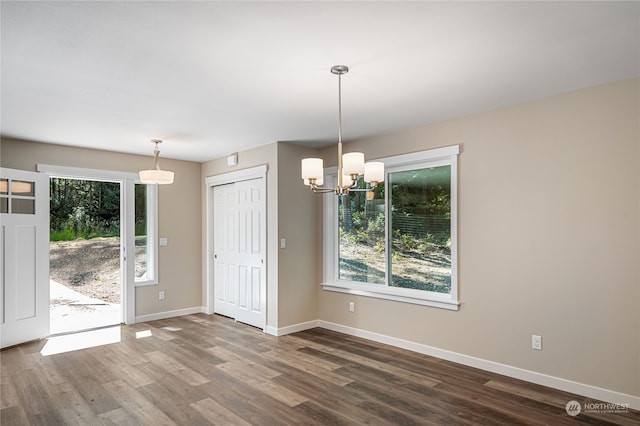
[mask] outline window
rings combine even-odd
[[[458,146],[449,147],[383,159],[386,170],[385,182],[371,192],[353,192],[345,196],[325,195],[324,227],[325,231],[324,289],[452,309],[458,309],[457,290],[457,271],[456,210]],[[336,183],[336,168],[326,172],[326,181]],[[365,188],[365,184],[360,178],[357,188]]]
[[[135,250],[136,254],[135,271],[135,275],[136,279],[142,279],[147,278],[147,267],[150,263],[148,258],[150,253],[147,236],[151,234],[148,230],[147,209],[147,185],[141,184],[135,184],[135,195],[134,193],[135,207],[134,217],[135,223]]]
[[[35,214],[35,186],[34,182],[9,179],[4,178],[0,180],[0,213],[23,214]]]
[[[135,265],[135,281],[137,286],[144,285],[157,284],[157,187],[153,185],[135,183],[134,188],[134,211]]]

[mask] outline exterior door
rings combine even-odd
[[[239,321],[261,328],[265,327],[266,287],[264,261],[266,233],[264,186],[262,178],[258,178],[214,187],[214,268],[215,274],[214,295],[214,312],[234,318]]]
[[[32,340],[43,338],[49,336],[49,178],[44,174],[4,168],[0,168],[0,347],[6,347]]]

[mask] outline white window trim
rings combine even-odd
[[[104,170],[84,168],[60,166],[44,164],[37,164],[37,171],[45,173],[56,177],[76,179],[86,179],[97,180],[114,181],[131,180],[135,181],[139,179],[138,174],[127,172],[121,172],[109,170]]]
[[[323,259],[323,289],[325,290],[410,303],[452,310],[459,310],[457,268],[457,185],[457,159],[459,152],[459,145],[378,159],[385,164],[385,182],[387,173],[413,169],[417,166],[422,167],[451,165],[451,292],[447,294],[411,289],[392,287],[382,284],[370,284],[338,279],[338,219],[337,196],[332,193],[325,194],[323,217],[324,242]],[[336,185],[337,167],[325,168],[325,181],[329,186]],[[386,199],[385,205],[389,204]]]

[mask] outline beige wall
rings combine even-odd
[[[162,158],[161,163],[162,167],[176,172],[174,185],[159,186],[159,235],[170,239],[167,247],[159,247],[159,285],[137,287],[136,292],[136,316],[201,306],[201,283],[200,230],[201,211],[199,186],[200,182],[200,164],[192,162],[173,160]],[[34,171],[38,163],[61,166],[130,172],[135,172],[152,164],[152,157],[142,156],[40,143],[2,139],[0,143],[0,163],[2,167]],[[165,301],[158,300],[159,290],[165,291]]]
[[[315,278],[322,267],[322,248],[317,237],[317,223],[322,221],[320,208],[321,195],[314,194],[302,183],[300,165],[303,158],[317,155],[316,150],[279,142],[278,146],[279,202],[278,217],[279,239],[286,238],[286,249],[279,249],[279,326],[284,327],[317,319],[317,282]]]
[[[364,151],[369,159],[459,144],[459,289],[462,304],[458,312],[318,290],[318,310],[320,319],[628,394],[640,396],[640,250],[640,186],[639,81],[635,79],[597,87],[410,130],[349,143],[345,151]],[[531,350],[531,334],[543,336],[543,351]],[[322,151],[328,162],[334,162],[335,148]],[[348,313],[348,301],[356,301],[356,313]]]

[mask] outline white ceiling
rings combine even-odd
[[[317,146],[335,142],[337,135],[337,77],[328,72],[332,64],[346,64],[352,69],[343,79],[343,118],[345,140],[397,130],[640,75],[640,2],[326,2],[77,2],[17,2],[1,1],[1,134],[6,137],[151,155],[151,138],[164,139],[161,157],[203,161],[277,141],[291,141]]]

